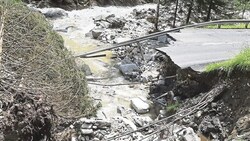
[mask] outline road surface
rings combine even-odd
[[[203,70],[206,65],[213,62],[217,62],[227,60],[233,57],[239,53],[245,48],[250,47],[250,29],[198,29],[192,28],[194,29],[184,29],[180,32],[170,33],[168,34],[177,40],[171,44],[167,47],[158,48],[157,50],[165,53],[171,57],[174,62],[182,68],[189,67],[189,66],[196,70]]]

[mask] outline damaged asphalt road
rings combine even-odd
[[[233,57],[237,54],[243,49],[245,48],[250,41],[250,32],[245,29],[185,29],[178,32],[169,33],[169,35],[176,39],[176,41],[166,47],[158,48],[156,49],[165,53],[170,56],[173,61],[182,68],[191,67],[196,70],[203,70],[206,65],[213,62],[217,62],[227,60]]]

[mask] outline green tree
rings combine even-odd
[[[236,6],[236,9],[240,11],[241,11],[242,15],[241,15],[243,19],[244,17],[244,13],[245,15],[246,10],[250,10],[250,0],[235,0],[234,2]]]

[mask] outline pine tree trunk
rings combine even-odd
[[[159,19],[159,12],[160,4],[160,0],[158,0],[157,7],[156,17],[155,26],[155,31],[159,31],[158,27]]]
[[[190,5],[188,11],[186,22],[186,24],[188,24],[191,16],[193,5],[193,0],[191,0]]]
[[[176,0],[176,5],[174,15],[174,19],[172,27],[175,28],[173,27],[177,27],[175,26],[176,22],[177,14],[179,2],[179,0]]]
[[[206,21],[210,21],[211,13],[212,8],[213,4],[213,0],[210,0],[210,1],[207,14]]]

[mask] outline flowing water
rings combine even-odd
[[[105,44],[98,41],[85,36],[85,34],[95,27],[93,19],[94,18],[101,15],[106,16],[114,13],[116,17],[120,17],[129,18],[130,13],[135,9],[139,10],[141,9],[156,8],[156,4],[148,4],[132,7],[116,7],[112,6],[106,7],[94,7],[86,9],[67,12],[68,16],[62,17],[64,18],[50,20],[53,25],[53,28],[58,31],[68,31],[66,32],[58,32],[64,39],[66,47],[75,54],[77,54],[97,49],[103,47],[111,46],[109,44]],[[103,86],[89,84],[90,92],[91,96],[102,104],[102,108],[98,111],[98,115],[106,115],[108,119],[117,115],[117,106],[121,106],[130,109],[130,102],[131,98],[137,97],[141,97],[142,99],[146,99],[148,92],[147,85],[142,84],[136,85],[132,87],[128,85],[116,86],[115,87]],[[109,79],[98,81],[98,83],[105,84],[124,83],[128,83],[120,74],[118,70],[112,67],[111,51],[107,51],[100,54],[105,53],[107,57],[92,58],[84,59],[77,59],[77,61],[82,61],[90,66],[93,76],[104,77],[114,77]]]

